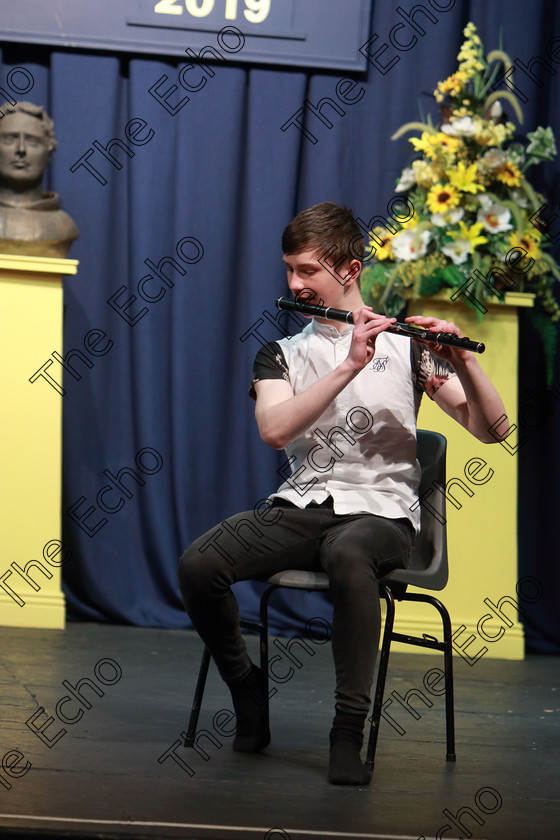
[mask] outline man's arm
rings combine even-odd
[[[289,382],[277,379],[256,381],[255,386],[256,398],[255,415],[260,434],[263,441],[276,449],[283,449],[292,441],[303,434],[324,412],[336,397],[373,358],[375,351],[375,338],[396,319],[374,314],[369,307],[362,307],[354,312],[354,328],[351,346],[347,358],[329,373],[295,396]]]
[[[432,398],[443,410],[483,443],[496,443],[500,440],[488,430],[502,417],[506,417],[505,407],[498,393],[476,359],[474,359],[462,368],[457,364],[453,365],[457,374],[442,385]],[[500,437],[506,435],[510,427],[506,421],[506,427],[500,427]]]
[[[287,444],[304,433],[324,412],[342,389],[353,379],[357,372],[352,372],[351,368],[343,362],[330,373],[299,394],[295,395],[289,383],[283,380],[262,380],[255,383],[256,400],[255,415],[260,434],[263,441],[276,449],[284,449]]]
[[[483,443],[495,443],[500,441],[489,430],[502,416],[507,419],[506,411],[502,400],[496,389],[482,368],[474,353],[457,348],[430,344],[430,348],[433,354],[448,361],[454,369],[457,375],[443,383],[434,394],[433,399],[444,411]],[[412,316],[405,320],[431,329],[435,332],[441,331],[452,332],[460,336],[461,332],[453,323],[419,316]],[[506,427],[500,430],[501,437],[506,435],[509,427],[506,421]]]

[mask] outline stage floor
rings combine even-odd
[[[382,719],[374,775],[370,786],[360,788],[331,786],[326,779],[329,729],[333,713],[333,671],[329,644],[291,648],[292,660],[279,649],[275,674],[286,678],[271,701],[272,744],[260,755],[233,753],[229,696],[212,665],[199,725],[207,734],[198,741],[198,752],[179,745],[186,727],[202,644],[192,631],[159,630],[72,623],[65,631],[0,628],[1,660],[0,827],[3,837],[120,837],[281,840],[312,838],[391,838],[398,840],[469,838],[492,840],[556,840],[560,835],[560,659],[534,656],[523,662],[481,660],[471,667],[459,657],[455,661],[457,763],[446,763],[443,698],[427,692],[422,680],[428,669],[442,666],[439,655],[392,654],[386,696],[393,696],[392,723]],[[393,691],[403,697],[411,689],[417,689],[433,704],[430,709],[417,694],[411,701],[421,718],[417,719],[398,703]],[[248,645],[257,660],[257,639],[249,636]]]

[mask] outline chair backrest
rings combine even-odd
[[[448,579],[448,569],[446,523],[446,500],[444,491],[446,484],[446,437],[436,432],[417,429],[417,457],[421,470],[421,479],[419,492],[421,515],[421,531],[417,536],[414,554],[409,568],[405,570],[396,570],[387,576],[387,581],[393,580],[433,590],[440,590],[445,587]]]

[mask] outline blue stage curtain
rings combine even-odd
[[[445,13],[423,2],[437,23],[417,12],[417,22],[425,32],[406,52],[390,47],[380,60],[399,59],[389,70],[357,75],[356,103],[342,103],[335,93],[341,74],[215,63],[203,86],[173,115],[148,91],[166,74],[160,93],[177,81],[180,60],[9,44],[0,51],[0,87],[10,69],[21,65],[33,75],[34,87],[24,99],[44,105],[54,120],[59,147],[52,158],[47,187],[56,189],[82,232],[69,256],[80,260],[79,274],[65,283],[64,345],[75,374],[65,373],[63,398],[44,378],[31,387],[47,388],[64,403],[64,540],[74,554],[64,571],[69,618],[178,628],[190,626],[181,604],[176,577],[177,558],[193,539],[236,511],[253,508],[279,484],[284,456],[267,448],[258,437],[248,388],[253,357],[259,346],[255,325],[267,340],[282,334],[274,323],[276,298],[287,291],[281,260],[280,233],[297,211],[326,199],[349,205],[362,219],[385,215],[400,171],[414,157],[405,138],[393,143],[389,137],[402,123],[419,118],[419,107],[439,118],[431,94],[437,82],[454,72],[464,24],[473,19],[487,49],[497,47],[501,30],[506,51],[526,64],[534,56],[544,57],[554,72],[535,66],[536,80],[519,72],[515,79],[526,95],[524,131],[551,124],[560,138],[558,110],[560,67],[547,57],[547,44],[560,30],[560,15],[554,0],[510,0],[455,2]],[[545,594],[523,616],[533,651],[560,652],[555,514],[559,501],[558,476],[560,409],[553,398],[547,424],[520,449],[520,574],[538,577]],[[330,618],[330,605],[322,595],[278,594],[272,622],[274,631],[292,632],[316,615]],[[523,323],[520,368],[521,398],[529,384],[537,391],[545,386],[543,359],[531,325]],[[336,102],[322,111],[333,127],[308,114],[306,124],[314,143],[293,125],[281,130],[307,99],[315,105],[325,96]],[[376,1],[371,30],[382,44],[397,21],[396,2]],[[530,177],[556,207],[560,194],[557,165],[545,164]],[[246,583],[235,587],[243,613],[255,617],[259,584]],[[132,157],[115,144],[110,150],[121,168],[112,165],[93,142],[105,147],[114,137],[128,144]],[[90,148],[98,176],[77,164]],[[61,366],[54,360],[48,372],[60,380]],[[41,547],[51,535],[36,535]],[[125,137],[127,123],[136,143]],[[48,360],[37,356],[36,370]],[[149,299],[139,299],[138,284]]]

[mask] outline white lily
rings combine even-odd
[[[423,231],[419,234],[412,230],[405,230],[395,235],[392,240],[393,252],[397,260],[412,261],[424,256],[426,253],[428,244],[432,233],[428,230]]]
[[[409,189],[416,183],[416,179],[414,171],[411,167],[406,167],[402,172],[398,184],[395,189],[395,192],[403,192]]]
[[[509,223],[511,216],[510,210],[503,206],[498,204],[491,204],[481,207],[477,214],[477,222],[482,223],[485,230],[491,233],[498,233],[512,229],[512,225]]]
[[[442,131],[450,136],[457,137],[471,137],[479,133],[481,126],[480,119],[465,116],[457,119],[451,119],[450,123],[443,125],[441,129]]]
[[[498,149],[491,149],[486,152],[482,157],[482,162],[490,169],[495,169],[501,167],[505,163],[506,159],[504,152]]]
[[[431,223],[439,227],[444,227],[448,225],[456,224],[464,215],[464,208],[458,207],[447,211],[444,213],[436,213],[431,215]]]
[[[468,240],[458,239],[453,242],[443,246],[441,250],[446,256],[450,258],[456,266],[465,262],[472,246]]]

